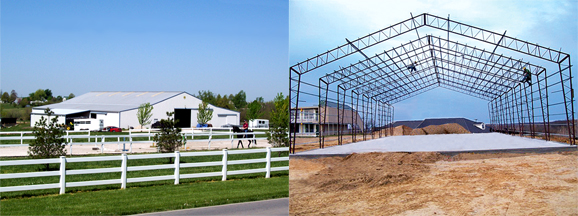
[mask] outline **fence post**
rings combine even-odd
[[[267,147],[266,150],[267,151],[266,158],[266,178],[270,178],[271,170],[271,147]]]
[[[70,141],[69,146],[70,154],[72,157],[72,144]]]
[[[65,181],[66,172],[65,167],[66,169],[66,157],[64,156],[60,156],[60,194],[64,194],[65,193],[66,185],[66,179]]]
[[[127,162],[128,158],[126,153],[123,153],[122,155],[122,159],[121,172],[122,170],[121,179],[121,189],[126,189],[127,181]]]
[[[174,174],[175,180],[174,184],[177,185],[179,184],[180,176],[180,153],[179,151],[175,151],[175,170]]]
[[[21,132],[21,146],[23,143],[23,136],[24,132]]]
[[[209,137],[208,146],[208,150],[210,150],[210,146],[212,138],[212,128],[209,128]]]
[[[223,153],[222,166],[222,181],[226,181],[227,179],[227,166],[228,162],[227,161],[228,153],[227,149],[223,149]]]

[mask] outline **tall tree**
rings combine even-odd
[[[269,131],[265,133],[267,134],[267,139],[274,147],[285,146],[289,146],[289,139],[288,135],[289,131],[289,97],[284,97],[282,93],[278,93],[274,100],[275,108],[271,114],[270,124]]]
[[[10,103],[14,103],[18,97],[18,95],[15,90],[12,90],[10,96]]]
[[[10,97],[8,92],[3,92],[5,93],[2,93],[1,97],[1,101],[4,103],[9,103],[10,101]]]
[[[71,92],[67,98],[67,100],[74,98],[76,96],[72,93]]]
[[[208,108],[208,103],[204,101],[203,102],[199,104],[197,118],[197,122],[200,124],[205,124],[211,120],[212,118],[213,110]]]
[[[28,154],[34,158],[49,158],[61,156],[65,155],[64,147],[65,139],[61,137],[63,137],[65,133],[62,128],[57,126],[58,120],[57,116],[51,119],[50,118],[54,113],[48,108],[45,111],[46,117],[45,119],[43,115],[37,123],[36,121],[33,131],[35,138],[29,146]],[[50,169],[49,168],[49,164],[46,164],[46,170]],[[49,123],[46,119],[50,119]]]
[[[234,106],[238,109],[245,108],[247,106],[246,97],[246,93],[242,90],[234,96],[232,102],[233,100]]]
[[[257,100],[255,100],[249,104],[248,105],[248,109],[246,117],[249,121],[255,119],[259,119],[263,114],[261,111],[262,106],[260,102]]]
[[[174,112],[167,112],[167,119],[161,119],[160,122],[161,127],[160,132],[155,135],[153,139],[157,144],[161,152],[173,152],[177,150],[186,143],[186,139],[180,134],[181,128],[174,127],[178,121],[171,117],[173,116]],[[169,157],[169,163],[172,163],[172,157]]]
[[[144,103],[140,105],[137,111],[137,118],[142,130],[144,125],[147,125],[151,123],[151,121],[153,106],[149,103]]]
[[[44,98],[48,100],[52,98],[53,97],[52,92],[50,89],[45,89],[44,92],[45,92],[45,96]]]

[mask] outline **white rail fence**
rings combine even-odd
[[[129,150],[132,154],[132,143],[153,143],[152,138],[157,133],[151,133],[151,132],[159,129],[147,129],[149,133],[132,133],[133,131],[129,131],[129,135],[91,135],[89,130],[87,135],[70,135],[71,131],[67,131],[67,135],[62,137],[66,139],[65,145],[69,145],[69,154],[72,154],[72,145],[96,145],[100,144],[101,148],[100,149],[102,154],[105,144],[117,144],[120,150],[120,143],[129,144]],[[234,141],[245,140],[265,140],[265,137],[257,137],[255,136],[265,134],[265,132],[258,132],[236,133],[228,131],[222,132],[213,130],[213,128],[206,129],[186,129],[181,132],[182,136],[186,139],[187,142],[207,142],[208,144],[207,148],[210,149],[212,141],[231,141],[231,148],[234,148]],[[33,136],[24,136],[24,134],[32,134],[32,131],[23,131],[19,132],[0,132],[0,135],[5,134],[20,134],[20,136],[0,136],[0,141],[7,140],[20,140],[21,144],[2,144],[0,147],[29,146],[28,144],[24,144],[22,140],[32,140],[36,138]],[[145,137],[149,140],[141,141],[137,141],[132,138]],[[253,138],[238,138],[239,135],[253,135]],[[74,139],[88,139],[88,142],[74,142]],[[227,138],[215,139],[214,136],[224,136],[222,135],[230,136]],[[195,135],[197,137],[201,136],[209,138],[206,139],[194,139]],[[187,149],[187,143],[183,148]],[[223,130],[229,130],[227,127]],[[137,130],[141,131],[143,130],[137,129]]]
[[[60,188],[60,194],[64,194],[67,187],[74,187],[104,185],[115,184],[121,184],[121,189],[125,189],[128,183],[167,180],[174,180],[175,185],[179,184],[180,179],[222,176],[222,181],[226,181],[228,175],[234,175],[256,173],[265,173],[265,178],[270,178],[271,172],[289,170],[289,166],[277,167],[271,167],[271,162],[280,161],[288,161],[290,157],[271,157],[271,152],[278,152],[289,151],[288,147],[280,148],[272,148],[268,147],[263,149],[240,150],[230,151],[226,149],[219,151],[198,152],[182,153],[177,151],[173,153],[155,154],[131,155],[123,154],[119,156],[92,157],[67,158],[63,156],[53,159],[18,160],[4,161],[0,161],[0,167],[5,166],[30,165],[35,164],[60,163],[60,171],[54,171],[19,173],[0,174],[0,180],[7,179],[39,177],[56,176],[60,176],[59,183],[31,185],[0,187],[0,192],[26,191],[31,190]],[[66,163],[85,162],[110,161],[117,161],[121,160],[121,167],[92,169],[66,170]],[[110,173],[113,172],[121,172],[121,178],[104,180],[73,182],[66,182],[66,176],[84,174]],[[162,158],[170,158],[174,158],[174,164],[141,166],[127,166],[128,160]],[[157,170],[159,169],[174,169],[174,175],[155,176],[132,178],[127,178],[128,171]],[[211,155],[222,155],[222,161],[201,162],[193,163],[180,163],[180,157],[209,156]],[[180,174],[180,168],[197,167],[208,167],[211,166],[222,166],[221,172],[209,172],[185,174]],[[245,164],[251,163],[266,163],[265,168],[251,169],[228,171],[227,169],[228,165]],[[266,157],[259,159],[228,160],[228,155],[241,154],[261,153],[266,151]]]

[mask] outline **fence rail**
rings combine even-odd
[[[125,143],[129,144],[129,150],[132,154],[132,143],[154,143],[151,139],[156,134],[150,132],[157,129],[148,129],[148,133],[133,133],[130,130],[128,135],[90,135],[89,131],[87,135],[70,135],[68,130],[66,136],[62,137],[66,139],[65,145],[69,145],[69,152],[72,156],[72,145],[101,145],[101,154],[103,151],[103,145],[108,144],[118,144],[120,149],[120,143]],[[264,140],[267,138],[261,137],[257,138],[256,136],[265,134],[265,132],[248,132],[244,133],[224,132],[214,131],[212,127],[207,129],[187,129],[181,132],[181,135],[185,138],[187,142],[208,142],[208,146],[209,150],[212,141],[231,141],[231,148],[235,147],[233,141],[244,140]],[[0,135],[5,134],[20,134],[20,136],[0,136],[0,141],[7,140],[20,140],[21,144],[0,144],[1,147],[29,146],[29,144],[24,144],[22,140],[30,140],[37,139],[33,136],[24,136],[24,134],[30,134],[33,132],[27,131],[20,131],[18,132],[0,132]],[[237,138],[238,135],[253,135],[253,138]],[[88,142],[74,142],[74,139],[88,139]],[[229,138],[224,139],[222,138],[218,139],[212,138],[215,136],[229,136]],[[135,140],[132,138],[148,138],[148,140],[140,141]],[[209,137],[206,139],[193,139],[200,136],[203,137]],[[116,138],[116,141],[110,141],[110,140]],[[184,145],[185,149],[187,148],[187,144]],[[94,139],[94,143],[90,141]],[[229,130],[225,128],[224,130]]]
[[[268,147],[263,149],[242,150],[230,151],[226,149],[220,151],[198,152],[192,152],[182,153],[178,151],[173,153],[132,155],[123,154],[118,156],[69,158],[63,157],[52,159],[17,160],[5,161],[0,161],[0,167],[5,166],[11,166],[56,163],[60,163],[60,171],[54,171],[0,174],[0,179],[8,179],[37,177],[60,176],[60,183],[0,187],[0,192],[26,191],[31,190],[60,188],[60,194],[64,194],[67,187],[93,186],[100,185],[121,184],[121,189],[125,189],[127,183],[168,180],[174,180],[174,185],[179,184],[179,179],[222,176],[222,181],[227,180],[227,175],[233,175],[265,172],[265,178],[270,178],[271,172],[289,170],[289,166],[277,167],[271,167],[271,162],[282,161],[288,161],[290,157],[271,157],[271,152],[278,152],[289,151],[288,147],[280,148],[272,148]],[[118,161],[122,161],[121,167],[89,169],[71,170],[66,170],[66,163],[109,161]],[[66,176],[85,174],[110,173],[113,172],[121,172],[121,179],[112,179],[92,181],[72,182],[66,182]],[[127,178],[127,172],[133,171],[152,170],[158,169],[174,169],[174,175],[155,176],[131,178]],[[127,166],[128,160],[149,159],[155,158],[174,158],[174,164],[139,166]],[[222,155],[222,160],[218,161],[189,163],[180,163],[180,157],[210,156],[208,155]],[[197,167],[207,167],[210,166],[222,166],[222,172],[212,172],[185,174],[180,174],[180,168]],[[251,163],[267,163],[265,168],[228,171],[227,169],[228,165],[243,164],[249,164]],[[258,159],[228,160],[228,155],[237,154],[263,153],[264,151],[267,157]]]

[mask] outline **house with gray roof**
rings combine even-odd
[[[89,129],[87,130],[99,129],[109,126],[114,126],[122,128],[140,127],[137,117],[138,107],[142,104],[149,103],[153,106],[152,115],[152,123],[167,118],[166,112],[174,112],[174,118],[179,120],[177,127],[186,128],[190,128],[197,125],[197,120],[198,106],[203,101],[186,92],[171,91],[129,92],[122,91],[110,92],[90,92],[60,103],[34,107],[31,114],[31,127],[44,115],[45,108],[50,108],[58,118],[59,123],[75,124],[75,130]],[[208,123],[216,127],[228,124],[233,124],[238,125],[240,120],[240,113],[212,105],[207,106],[213,111],[213,118]],[[150,124],[143,127],[150,127]]]

